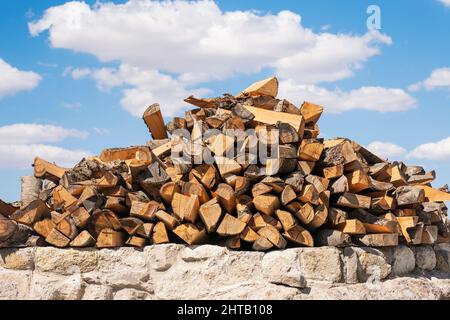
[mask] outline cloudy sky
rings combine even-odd
[[[18,199],[20,191],[20,176],[32,173],[31,164],[34,156],[38,155],[64,166],[71,166],[85,156],[99,153],[103,148],[143,144],[150,138],[140,116],[149,104],[159,102],[166,118],[181,114],[186,107],[181,100],[192,93],[201,96],[216,96],[225,92],[237,93],[252,82],[274,74],[280,78],[280,96],[298,104],[305,100],[324,105],[327,110],[320,123],[323,136],[327,138],[342,136],[352,138],[390,160],[402,160],[410,164],[419,164],[438,171],[437,187],[450,181],[450,0],[342,1],[323,0],[307,1],[179,1],[163,2],[147,0],[70,2],[50,0],[24,1],[2,1],[0,13],[0,148],[0,198],[10,201]],[[375,3],[381,10],[381,30],[367,30],[367,7]]]

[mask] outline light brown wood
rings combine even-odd
[[[14,213],[9,216],[10,219],[22,224],[24,224],[31,227],[36,222],[50,216],[50,211],[45,202],[41,200],[36,200],[31,203],[26,207],[20,210],[15,211]]]
[[[78,229],[77,229],[75,224],[71,218],[70,217],[66,217],[59,222],[57,226],[58,231],[59,231],[72,241],[78,234]]]
[[[214,198],[209,201],[201,205],[199,209],[199,215],[202,221],[203,222],[208,233],[212,233],[216,230],[222,216],[222,209],[216,198]]]
[[[158,210],[163,209],[163,208],[160,203],[157,202],[152,200],[152,201],[147,202],[133,201],[130,210],[130,216],[138,218],[146,222],[152,222],[155,218],[155,214]]]
[[[413,240],[408,232],[408,229],[413,228],[418,224],[419,218],[418,216],[408,216],[406,217],[397,217],[397,220],[401,228],[403,237],[405,238],[408,243],[412,242]]]
[[[271,226],[266,226],[266,227],[259,229],[257,232],[260,236],[266,238],[274,245],[278,248],[280,249],[284,249],[286,247],[287,243],[283,236],[280,233],[275,227]]]
[[[346,212],[342,210],[337,208],[331,207],[329,210],[328,221],[334,226],[345,223],[347,219],[347,214]]]
[[[33,228],[36,232],[37,233],[43,237],[46,238],[55,227],[56,229],[56,224],[50,219],[44,219],[40,221],[39,221],[34,224]]]
[[[317,190],[313,185],[309,184],[304,186],[302,190],[299,194],[297,198],[303,203],[310,203],[314,205],[318,205],[319,203],[319,194]]]
[[[159,104],[156,103],[147,108],[143,115],[143,119],[152,135],[153,139],[167,139],[167,133],[164,122],[161,112]]]
[[[275,214],[277,218],[280,222],[282,226],[285,231],[290,229],[291,228],[295,225],[296,225],[296,221],[293,215],[289,212],[281,210],[276,210]]]
[[[254,83],[244,90],[243,91],[238,97],[249,96],[255,97],[260,96],[265,96],[276,97],[278,93],[278,79],[275,77],[271,77]]]
[[[126,241],[125,243],[126,245],[136,247],[141,248],[145,247],[148,243],[148,241],[147,239],[136,236],[130,236]]]
[[[206,145],[211,152],[216,156],[224,156],[228,154],[228,152],[231,152],[234,147],[234,141],[235,141],[234,137],[220,133],[208,137],[205,141]]]
[[[354,237],[354,240],[359,244],[364,246],[373,247],[385,247],[398,246],[398,234],[366,234],[368,235]]]
[[[107,229],[102,229],[98,236],[96,243],[96,247],[99,248],[111,248],[120,247],[124,245],[125,244],[126,234],[122,232],[116,231],[112,229],[106,228]]]
[[[225,212],[230,213],[234,213],[236,208],[236,197],[233,189],[231,186],[221,183],[223,184],[219,184],[214,194],[225,211]]]
[[[225,215],[216,231],[216,233],[220,235],[221,236],[233,236],[238,235],[242,233],[246,226],[246,223],[234,217],[229,214],[225,214]]]
[[[328,208],[324,205],[322,204],[316,208],[313,220],[308,224],[308,227],[315,229],[319,228],[320,227],[326,223],[328,218]]]
[[[290,202],[294,201],[297,197],[297,196],[294,190],[291,185],[286,185],[282,192],[280,197],[281,203],[285,206],[289,204]]]
[[[303,175],[304,176],[311,174],[314,168],[315,168],[316,162],[314,161],[298,161],[298,167],[299,173]]]
[[[297,211],[294,212],[295,215],[302,223],[307,225],[311,223],[314,219],[315,214],[313,206],[309,203],[307,203],[303,205],[300,204],[300,206]]]
[[[138,227],[135,234],[138,236],[148,239],[151,239],[153,232],[154,227],[155,225],[151,223],[144,223]]]
[[[280,203],[278,197],[273,195],[258,195],[253,199],[253,203],[256,209],[261,212],[267,215],[272,216],[276,210],[280,208]]]
[[[323,170],[323,174],[325,178],[330,179],[338,178],[344,174],[344,167],[341,163],[340,165],[333,166],[324,168]]]
[[[146,146],[134,146],[136,147],[120,148],[111,148],[102,150],[101,155],[100,153],[99,159],[103,162],[110,162],[119,160],[123,161],[136,160],[144,162],[142,163],[150,164],[152,160],[152,156],[150,148]]]
[[[46,161],[38,157],[37,156],[34,160],[34,165],[33,163],[34,171],[34,177],[50,180],[56,183],[62,178],[64,174],[68,169],[63,168],[56,165],[52,163]]]
[[[137,218],[132,217],[129,217],[120,219],[119,220],[122,227],[129,235],[135,235],[139,227],[143,225],[143,221]]]
[[[248,225],[255,231],[257,231],[262,228],[268,226],[274,226],[277,230],[281,230],[282,226],[280,222],[272,217],[261,213],[254,214]]]
[[[292,126],[299,135],[299,136],[303,136],[304,127],[305,125],[304,118],[300,115],[278,112],[274,111],[266,110],[259,108],[248,106],[243,106],[247,111],[254,115],[254,121],[265,124],[271,125],[275,125],[279,122],[286,123]]]
[[[353,193],[358,193],[371,187],[371,181],[369,177],[365,172],[361,170],[357,170],[347,175],[347,179],[349,184],[349,191]]]
[[[274,247],[273,243],[266,238],[261,236],[258,238],[253,242],[252,249],[256,251],[267,251],[273,248]]]
[[[250,227],[246,226],[240,236],[241,240],[251,243],[255,242],[260,236],[253,230]]]
[[[155,224],[153,228],[152,239],[152,243],[154,244],[158,244],[169,243],[169,237],[165,226],[163,222],[159,222]]]
[[[190,182],[186,182],[182,184],[181,193],[182,193],[187,196],[196,195],[197,195],[199,200],[200,204],[202,204],[208,201],[209,201],[210,198],[206,190],[203,185],[197,182],[196,183]]]
[[[350,236],[338,230],[325,229],[321,229],[315,234],[314,239],[316,246],[325,246],[338,247],[342,247],[350,243]]]
[[[418,185],[415,187],[423,189],[425,192],[425,199],[430,202],[446,202],[450,201],[450,193],[445,192],[426,186],[422,185]]]
[[[249,178],[240,176],[237,176],[235,180],[235,187],[234,185],[235,195],[238,196],[247,193],[251,188],[251,182]]]
[[[112,211],[120,215],[124,215],[128,213],[130,209],[125,206],[125,198],[117,197],[107,197],[107,199],[105,203],[104,208]]]
[[[305,120],[306,123],[317,123],[321,116],[323,112],[323,107],[320,106],[309,102],[304,102],[300,108],[300,111]]]
[[[241,173],[242,167],[235,160],[220,156],[215,156],[215,161],[221,176],[223,178],[229,175],[234,175],[232,174],[238,175]]]
[[[91,236],[87,230],[84,230],[78,234],[70,243],[70,246],[73,247],[81,247],[79,248],[86,247],[90,247],[94,246],[96,242],[94,238]]]
[[[369,197],[364,196],[350,193],[344,193],[343,195],[339,197],[336,203],[336,205],[349,208],[357,208],[370,209],[371,202],[371,198]]]
[[[336,226],[337,230],[339,230],[347,234],[354,235],[359,235],[366,234],[366,230],[363,223],[360,221],[356,219],[347,219],[346,222]]]
[[[17,223],[13,221],[9,220],[5,218],[3,219],[4,218],[0,219],[0,243],[1,243],[8,240],[17,230]]]
[[[185,242],[190,245],[199,244],[205,240],[206,238],[206,230],[198,228],[198,227],[192,224],[182,224],[173,230],[174,234],[175,234]]]
[[[155,213],[155,217],[161,221],[162,222],[163,222],[167,229],[172,230],[179,224],[179,221],[173,216],[162,210],[159,210]]]
[[[424,244],[430,245],[435,244],[438,240],[438,227],[433,225],[434,226],[424,226],[421,241],[422,239],[421,243]]]
[[[397,166],[393,166],[391,169],[391,177],[390,182],[396,187],[405,186],[409,183],[407,183],[407,179],[405,175],[398,165]]]
[[[314,245],[314,240],[310,232],[301,226],[296,225],[291,228],[285,232],[283,234],[284,237],[291,242],[292,242],[297,245],[309,247],[313,247]]]
[[[349,191],[349,184],[348,180],[346,176],[342,176],[339,178],[331,183],[330,190],[332,194],[344,193]]]
[[[117,216],[114,212],[107,210],[101,210],[103,211],[98,210],[92,214],[91,219],[89,222],[88,230],[93,236],[98,237],[102,229],[111,229],[117,231],[123,229]]]
[[[178,184],[177,184],[173,182],[169,182],[165,184],[160,188],[160,193],[161,197],[166,204],[171,204],[173,197],[175,193],[181,193],[181,189]]]
[[[45,239],[46,242],[56,247],[61,248],[68,246],[71,240],[55,228],[54,229],[53,228]]]
[[[77,198],[76,198],[69,193],[64,187],[60,185],[54,189],[52,195],[53,195],[54,207],[63,207],[66,209],[77,202]]]
[[[304,139],[301,143],[298,150],[298,159],[304,161],[317,161],[319,160],[324,149],[324,148],[323,144],[315,140],[310,140]]]
[[[187,221],[193,223],[196,221],[200,204],[198,196],[196,195],[187,196],[179,193],[175,193],[172,202],[172,208],[175,215],[178,220],[183,221]]]
[[[272,192],[273,188],[270,186],[263,183],[258,183],[252,186],[252,195],[254,198],[260,195],[268,194],[268,193]]]

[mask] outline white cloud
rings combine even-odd
[[[402,89],[392,89],[380,87],[363,87],[349,91],[343,91],[339,89],[331,90],[313,85],[296,84],[293,80],[280,81],[280,91],[279,95],[288,99],[297,105],[304,101],[310,101],[325,106],[327,112],[339,113],[355,109],[361,109],[382,112],[387,112],[404,111],[416,107],[417,103],[415,99],[409,95]]]
[[[408,154],[408,158],[424,159],[433,160],[450,160],[450,137],[437,142],[433,142],[420,145]]]
[[[26,145],[24,144],[0,144],[0,168],[26,168],[31,166],[35,157],[38,156],[64,167],[71,167],[78,163],[82,158],[90,156],[89,152],[82,150],[70,150],[63,148],[54,146],[37,144]]]
[[[45,31],[49,31],[49,40],[52,47],[93,54],[102,62],[120,62],[119,69],[110,68],[90,69],[71,69],[64,72],[76,79],[90,77],[96,80],[98,88],[106,91],[123,85],[132,87],[123,90],[122,106],[133,115],[139,116],[148,104],[159,101],[168,116],[185,106],[180,99],[193,92],[193,86],[208,81],[228,79],[241,74],[253,74],[269,68],[283,80],[305,85],[341,80],[352,76],[355,70],[362,68],[368,59],[381,53],[379,46],[392,44],[391,38],[376,31],[371,31],[363,35],[316,33],[302,25],[300,15],[287,11],[263,14],[252,11],[233,11],[223,12],[214,1],[163,1],[135,0],[120,4],[98,2],[92,7],[83,2],[74,1],[47,9],[41,19],[29,24],[30,33],[35,36]],[[405,99],[401,92],[391,92],[394,97]],[[405,110],[410,105],[391,108]],[[359,97],[366,91],[359,89]],[[205,89],[197,88],[202,93]]]
[[[444,6],[449,7],[450,7],[450,0],[440,0],[438,1],[444,5]]]
[[[58,126],[35,124],[15,124],[11,125],[0,127],[0,144],[23,144],[46,143],[52,143],[61,141],[67,138],[79,138],[84,139],[88,137],[88,133],[73,129],[69,129]]]
[[[69,129],[57,126],[50,125],[30,124],[15,124],[1,127],[0,128],[0,168],[25,168],[30,166],[33,161],[34,157],[39,156],[49,161],[55,162],[60,165],[65,166],[72,166],[81,160],[82,158],[90,155],[89,151],[81,150],[70,150],[56,146],[46,145],[46,143],[54,143],[59,142],[68,138],[79,138],[83,139],[87,137],[88,133],[73,129]]]
[[[13,95],[21,91],[29,91],[35,88],[38,84],[42,78],[36,73],[29,71],[21,71],[14,67],[10,65],[0,58],[0,99],[5,96],[9,95]]]
[[[450,68],[440,68],[432,71],[431,75],[426,79],[422,81],[409,86],[409,91],[418,91],[423,88],[429,91],[435,89],[450,89]]]
[[[392,143],[388,142],[385,142],[375,141],[367,145],[367,149],[379,156],[389,159],[402,156],[408,151],[402,147]]]

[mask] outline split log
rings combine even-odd
[[[313,247],[314,245],[314,240],[309,231],[297,225],[296,225],[291,228],[283,233],[283,236],[288,240],[293,243],[297,245],[309,247]]]
[[[312,185],[309,184],[304,186],[302,190],[299,194],[297,198],[303,203],[310,203],[314,205],[318,205],[319,203],[319,194],[316,188]]]
[[[329,210],[329,212],[328,219],[331,224],[331,225],[335,226],[345,223],[347,219],[347,212],[337,208],[331,207]]]
[[[260,236],[248,226],[244,228],[244,229],[240,236],[241,240],[251,243],[255,242]]]
[[[64,187],[60,185],[54,189],[52,194],[53,196],[53,200],[54,206],[55,208],[59,208],[64,207],[62,208],[66,209],[72,205],[77,203],[78,200],[67,191]]]
[[[210,199],[208,194],[203,185],[197,182],[195,183],[190,182],[186,182],[182,184],[181,193],[187,196],[196,195],[197,195],[199,200],[200,204],[206,203]]]
[[[436,177],[436,172],[434,171],[432,171],[426,174],[413,175],[409,176],[408,180],[408,184],[413,185],[420,184],[425,185],[430,183],[434,181]]]
[[[269,240],[275,246],[280,249],[284,249],[286,247],[287,243],[283,236],[280,233],[275,227],[271,226],[266,226],[266,227],[259,229],[257,232],[260,236],[265,238]]]
[[[286,186],[286,184],[282,178],[276,177],[269,176],[269,177],[264,178],[261,182],[271,187],[274,193],[279,194],[281,194],[284,189]]]
[[[125,206],[125,198],[117,197],[107,197],[106,202],[104,206],[104,208],[112,211],[118,214],[119,215],[124,215],[128,213],[130,209]]]
[[[199,209],[199,215],[206,228],[207,232],[210,233],[214,232],[216,230],[222,216],[222,209],[218,202],[217,198],[213,198],[213,199],[201,205]]]
[[[251,188],[251,182],[249,178],[240,176],[237,176],[236,179],[234,188],[235,192],[236,197],[237,196],[247,193]]]
[[[143,115],[143,119],[152,135],[153,139],[167,139],[167,134],[163,118],[161,112],[159,104],[156,103],[147,108]]]
[[[298,166],[297,168],[299,173],[304,176],[311,174],[315,167],[316,163],[315,161],[299,161],[297,162]]]
[[[356,219],[347,219],[345,223],[336,226],[337,229],[347,234],[354,235],[359,235],[366,234],[366,230],[363,223],[360,221]]]
[[[294,127],[288,123],[278,122],[277,122],[276,126],[279,131],[279,140],[281,144],[287,144],[296,143],[299,141],[299,137],[298,133]]]
[[[34,176],[37,178],[45,179],[58,183],[61,178],[62,178],[64,174],[68,169],[63,168],[51,163],[44,160],[38,157],[36,157],[34,161],[33,168],[34,166]]]
[[[342,176],[333,182],[332,183],[330,187],[330,190],[332,194],[344,193],[349,191],[349,184],[348,180],[346,176]]]
[[[42,180],[33,176],[24,176],[22,177],[21,178],[21,207],[25,207],[27,206],[32,202],[39,199],[39,197],[42,187]]]
[[[331,167],[327,167],[323,169],[323,174],[325,178],[330,179],[338,178],[344,174],[344,167],[341,163],[340,165],[333,166]]]
[[[99,157],[101,161],[106,163],[115,161],[119,160],[128,162],[132,160],[139,161],[147,165],[151,164],[152,156],[150,148],[146,146],[134,146],[136,147],[120,148],[111,148],[102,150],[102,151]],[[127,163],[132,163],[131,161]]]
[[[295,212],[294,213],[295,215],[302,223],[307,225],[311,223],[314,219],[315,214],[313,206],[309,203],[307,203],[302,206],[300,203],[300,207],[298,209],[294,207]]]
[[[88,212],[84,207],[80,207],[76,205],[72,205],[74,206],[69,207],[68,210],[70,213],[70,215],[73,220],[75,224],[78,228],[82,229],[86,228],[87,225],[90,218],[90,216]]]
[[[1,243],[9,239],[16,231],[18,227],[16,222],[6,219],[0,219],[0,243]]]
[[[256,213],[252,218],[248,224],[253,230],[258,231],[258,230],[267,226],[274,226],[277,230],[281,230],[282,226],[280,222],[272,217],[261,213]]]
[[[253,242],[252,249],[256,251],[267,251],[273,248],[274,247],[273,243],[266,238],[261,236]]]
[[[232,174],[239,175],[241,172],[242,168],[239,163],[232,159],[220,156],[215,156],[215,162],[222,178],[224,178],[229,175],[234,175]]]
[[[328,209],[325,205],[321,204],[323,205],[318,206],[315,211],[313,220],[308,224],[308,227],[315,229],[319,228],[327,222],[328,214]]]
[[[342,232],[338,230],[324,229],[318,231],[314,238],[315,245],[322,246],[341,247],[345,246],[349,244],[351,240],[349,235]]]
[[[315,140],[302,140],[298,150],[298,158],[299,160],[308,161],[317,161],[319,160],[324,149],[324,148],[323,144]]]
[[[220,235],[221,236],[233,236],[238,235],[242,233],[246,226],[246,223],[245,223],[229,214],[225,214],[225,215],[217,229],[216,233]]]
[[[147,239],[151,239],[154,227],[154,224],[150,223],[143,223],[142,225],[138,227],[136,231],[136,235]]]
[[[132,201],[131,207],[130,210],[130,216],[138,218],[146,222],[150,222],[154,221],[155,217],[155,213],[159,210],[164,208],[161,204],[153,200],[149,202]]]
[[[332,166],[341,165],[345,165],[350,163],[358,159],[358,158],[353,148],[351,143],[347,140],[340,139],[330,144],[329,142],[327,148],[325,148],[321,161],[322,165],[327,167]]]
[[[281,202],[284,206],[288,205],[290,202],[294,201],[297,197],[297,196],[294,190],[291,185],[286,185],[280,196]]]
[[[14,213],[9,216],[10,219],[22,224],[24,224],[31,227],[36,222],[50,216],[50,211],[46,204],[41,200],[36,200],[31,203],[26,207],[20,210],[15,211]]]
[[[406,186],[408,184],[406,176],[403,171],[402,171],[398,165],[396,165],[391,168],[391,178],[390,182],[396,187]]]
[[[118,231],[122,229],[122,227],[118,218],[114,212],[107,210],[100,210],[93,213],[89,222],[88,228],[90,233],[96,237],[97,237],[103,229],[111,229],[115,231]]]
[[[336,203],[336,205],[349,208],[355,208],[370,209],[371,203],[371,198],[369,197],[364,196],[350,193],[345,193],[339,197]]]
[[[214,188],[218,181],[218,175],[216,170],[214,166],[212,165],[208,165],[204,164],[196,167],[191,171],[191,173],[197,180],[201,182],[204,187],[208,190],[212,190]]]
[[[318,105],[307,102],[304,102],[300,108],[300,111],[305,120],[305,123],[309,124],[310,123],[317,123],[321,116],[323,112],[323,107],[322,107]]]
[[[126,241],[125,243],[126,245],[136,247],[141,248],[145,247],[148,243],[148,241],[147,239],[136,236],[130,236]]]
[[[349,191],[353,193],[358,193],[371,187],[371,182],[369,177],[365,172],[361,170],[357,170],[347,175],[347,178],[349,186]]]
[[[169,243],[169,236],[168,236],[166,228],[163,222],[159,222],[155,224],[153,228],[152,239],[152,243],[155,244],[160,244]]]
[[[296,221],[293,215],[289,212],[281,210],[276,210],[275,214],[282,226],[285,231],[290,229],[291,228],[295,225],[296,225]]]
[[[155,214],[155,217],[165,224],[164,225],[170,230],[173,230],[179,223],[179,221],[174,217],[166,212],[162,210],[158,210]]]
[[[422,239],[421,244],[423,244],[432,245],[436,243],[438,239],[438,227],[436,226],[424,226],[421,241]]]
[[[54,229],[53,228],[45,239],[46,242],[56,247],[61,248],[68,246],[71,240],[68,238],[62,233],[55,228]]]
[[[119,219],[119,221],[122,227],[129,235],[133,235],[136,234],[137,230],[143,223],[140,219],[132,217],[127,217],[129,218],[125,218]]]
[[[44,219],[35,223],[34,222],[33,228],[38,234],[45,238],[48,237],[48,236],[52,230],[56,228],[56,224],[50,219]]]
[[[101,230],[98,236],[96,243],[96,247],[99,248],[109,248],[122,247],[125,243],[126,236],[125,233],[113,230],[113,229],[106,228]]]
[[[13,213],[19,209],[19,208],[16,207],[1,200],[0,201],[0,215],[2,215],[6,217],[8,217],[13,214]]]
[[[90,247],[94,246],[96,242],[94,238],[91,236],[87,230],[85,230],[83,231],[77,235],[77,237],[73,239],[70,243],[70,246],[73,247]]]
[[[405,238],[408,243],[409,243],[413,242],[413,238],[412,240],[410,233],[407,231],[410,229],[416,227],[419,221],[419,217],[417,216],[409,216],[405,217],[397,217],[397,220],[401,228],[403,237]]]
[[[272,216],[276,210],[280,208],[280,203],[278,197],[271,195],[258,195],[253,199],[253,203],[256,209],[261,212],[267,215]]]
[[[446,202],[450,201],[450,193],[431,188],[431,187],[420,185],[418,185],[415,187],[423,189],[425,193],[425,200],[429,202]]]
[[[313,175],[308,175],[307,177],[306,175],[305,181],[313,185],[316,189],[318,193],[322,193],[326,191],[327,191],[328,188],[330,183],[330,180],[325,178]]]
[[[383,197],[372,198],[371,207],[372,211],[380,213],[393,210],[396,208],[396,202],[394,198],[392,197],[387,196],[383,196]]]
[[[261,109],[256,107],[244,106],[244,108],[254,116],[253,122],[254,121],[261,123],[275,126],[279,122],[286,123],[292,126],[301,138],[303,135],[305,125],[304,118],[300,115],[279,112]]]
[[[272,77],[267,79],[259,81],[253,84],[244,90],[238,97],[242,97],[249,96],[254,97],[261,96],[265,96],[276,97],[278,93],[278,80],[276,77]]]
[[[174,213],[178,220],[183,221],[187,221],[193,223],[196,221],[200,204],[199,199],[197,195],[186,196],[179,193],[175,193],[171,204]]]
[[[357,236],[353,237],[354,242],[357,244],[370,247],[385,247],[398,246],[399,242],[398,241],[398,234],[366,234],[368,235],[361,236]]]
[[[304,183],[304,176],[299,172],[295,172],[291,174],[285,179],[285,182],[286,184],[291,186],[295,192],[299,192],[302,191]]]
[[[190,245],[200,244],[202,242],[206,239],[206,230],[198,228],[198,227],[192,224],[182,224],[174,229],[173,232],[181,239],[185,242]]]
[[[396,198],[398,206],[402,206],[415,205],[422,203],[425,199],[425,191],[422,189],[414,187],[408,186],[403,186],[396,189]]]
[[[241,245],[241,240],[239,235],[235,235],[237,236],[228,237],[225,242],[225,246],[230,249],[232,250],[236,250],[240,249]]]
[[[221,183],[223,184],[219,184],[214,194],[217,198],[222,207],[224,208],[227,213],[233,213],[235,212],[236,204],[236,196],[235,196],[233,188],[231,186]]]

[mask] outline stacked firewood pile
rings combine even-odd
[[[270,78],[254,84],[237,96],[225,95],[219,98],[201,99],[192,96],[184,100],[197,108],[165,124],[159,106],[155,103],[142,116],[153,137],[148,145],[104,150],[99,156],[84,159],[72,169],[63,168],[39,158],[34,161],[34,178],[22,180],[34,190],[24,192],[27,199],[20,208],[0,201],[0,247],[50,245],[58,247],[96,247],[142,246],[169,242],[222,244],[234,249],[268,250],[290,246],[336,246],[355,245],[381,247],[405,243],[413,245],[450,242],[445,201],[450,201],[450,194],[445,188],[433,189],[430,184],[435,178],[435,172],[426,173],[423,168],[384,160],[357,143],[344,138],[326,140],[319,138],[318,121],[323,111],[322,107],[305,101],[299,108],[286,100],[277,99],[278,79]],[[237,136],[247,131],[252,133],[238,141]],[[262,151],[266,151],[266,158],[260,157]]]

